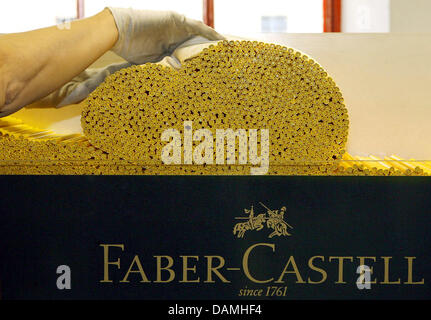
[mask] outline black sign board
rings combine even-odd
[[[0,181],[1,203],[0,212],[0,272],[2,299],[181,299],[230,300],[283,299],[304,300],[325,299],[431,299],[431,179],[424,177],[289,177],[161,176],[3,176]]]

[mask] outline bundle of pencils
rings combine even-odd
[[[185,62],[179,71],[152,63],[120,70],[106,79],[85,101],[81,119],[84,134],[61,135],[31,127],[12,117],[0,120],[0,174],[57,174],[186,175],[248,175],[253,164],[247,162],[247,150],[253,146],[240,143],[246,131],[267,129],[269,133],[269,175],[335,175],[406,176],[431,174],[431,162],[402,159],[396,156],[382,158],[352,156],[344,151],[347,140],[349,123],[347,112],[340,90],[320,65],[305,55],[293,49],[271,44],[246,41],[222,41],[205,49],[197,56]],[[202,141],[190,135],[188,143],[185,137],[188,124],[194,129],[216,134],[217,130],[230,130],[236,134],[234,145],[224,140],[214,148],[209,148],[211,154],[204,158],[218,160],[201,164],[184,161],[179,164],[167,165],[161,161],[161,156],[166,142],[162,138],[163,132],[174,129],[185,138],[177,143],[183,148],[190,142],[192,148],[198,147]],[[256,150],[250,153],[264,152],[262,136],[256,140]],[[208,151],[204,148],[195,148],[202,154]],[[185,152],[179,156],[185,160]]]
[[[192,121],[194,130],[207,129],[215,133],[217,129],[247,130],[252,129],[269,129],[269,155],[270,173],[279,174],[291,172],[292,163],[321,163],[324,167],[332,165],[341,157],[347,141],[349,120],[340,90],[320,65],[305,55],[292,49],[272,44],[246,41],[224,41],[205,49],[199,55],[185,62],[180,71],[154,64],[130,67],[114,74],[95,90],[86,101],[82,116],[82,125],[85,135],[94,146],[108,153],[121,158],[161,166],[160,154],[164,145],[160,137],[165,129],[174,129],[184,135],[183,122]],[[213,173],[207,168],[179,166],[169,168],[174,173]],[[226,165],[222,168],[214,168],[215,172],[227,174],[241,169]],[[237,146],[235,157],[239,160],[240,154]],[[211,158],[215,158],[217,150],[213,148]],[[288,164],[289,170],[282,170]],[[250,170],[244,169],[245,175]]]

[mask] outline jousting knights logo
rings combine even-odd
[[[248,219],[246,222],[242,222],[236,223],[233,230],[233,234],[239,238],[243,238],[246,232],[252,230],[261,231],[265,226],[265,224],[268,229],[272,229],[274,231],[267,237],[271,238],[275,236],[292,236],[287,230],[288,228],[293,229],[284,219],[284,216],[286,211],[286,207],[284,206],[279,210],[272,210],[267,207],[263,203],[259,202],[262,207],[266,209],[266,213],[256,214],[255,215],[253,206],[251,206],[250,210],[244,208],[244,212],[250,216],[247,217],[235,217],[235,219],[240,220]]]

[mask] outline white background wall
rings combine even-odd
[[[322,0],[215,0],[215,26],[221,32],[236,35],[241,35],[247,33],[261,32],[261,16],[287,16],[287,33],[318,33],[323,31],[323,19]],[[431,32],[431,0],[342,0],[342,31],[347,33],[354,32]],[[76,0],[0,0],[0,33],[20,32],[53,25],[57,23],[57,18],[71,18],[76,16]],[[90,16],[100,11],[106,6],[134,7],[142,9],[173,10],[183,13],[192,18],[202,20],[202,0],[159,0],[155,1],[147,0],[85,0],[85,15]]]
[[[261,16],[281,16],[287,18],[287,32],[294,33],[319,33],[323,31],[323,11],[322,0],[215,0],[215,25],[218,31],[225,33],[239,35],[248,32],[261,32]],[[71,18],[76,17],[76,0],[0,0],[0,33],[21,32],[49,26],[55,25],[58,18]],[[203,14],[203,0],[85,0],[85,17],[91,16],[101,11],[105,6],[122,7],[132,7],[138,9],[161,10],[171,10],[176,11],[194,19],[202,20]]]
[[[0,0],[0,34],[5,33],[22,32],[50,26],[57,24],[57,18],[75,18],[77,13],[76,4],[76,0]],[[155,1],[147,0],[85,0],[85,16],[88,17],[98,13],[107,6],[120,7],[132,7],[138,9],[161,10],[173,10],[185,14],[192,19],[202,20],[203,12],[203,0],[188,0],[184,1],[174,0],[159,0]]]
[[[222,33],[240,36],[249,33],[261,32],[261,16],[285,16],[287,19],[287,33],[319,33],[323,32],[323,0],[214,0],[214,10],[215,28]]]
[[[431,32],[431,0],[391,0],[391,32]]]
[[[355,32],[390,32],[390,0],[342,0],[342,32],[350,33]],[[401,1],[410,2],[406,0]]]
[[[57,18],[71,18],[76,17],[76,0],[41,0],[37,1],[25,0],[11,0],[13,1],[0,0],[0,34],[3,33],[22,32],[50,26],[57,24]]]
[[[182,14],[184,14],[191,18],[198,20],[202,20],[203,14],[203,0],[187,0],[183,1],[177,0],[155,0],[157,1],[149,0],[85,0],[85,13],[86,17],[96,14],[108,6],[126,8],[131,7],[135,9],[160,10],[172,10]]]
[[[409,32],[414,33],[427,32],[431,32],[431,0],[342,0],[342,32],[349,33],[368,33],[391,32]]]

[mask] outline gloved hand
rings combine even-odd
[[[120,63],[112,64],[103,68],[95,69],[88,69],[83,72],[74,78],[69,82],[49,95],[40,100],[39,100],[32,104],[26,106],[27,109],[56,107],[58,108],[81,102],[83,100],[103,82],[107,76],[117,71],[131,66],[131,64],[126,62]]]
[[[209,40],[224,40],[224,37],[219,34],[213,29],[199,21],[187,18],[177,13],[169,11],[156,11],[114,8],[108,7],[115,20],[119,34],[119,38],[112,50],[127,61],[136,64],[143,64],[149,62],[156,62],[171,54],[179,45],[195,36],[201,36]]]
[[[110,75],[124,68],[130,67],[133,64],[126,62],[108,65],[110,66],[98,69],[88,69],[76,77],[59,89],[42,99],[33,104],[27,106],[26,108],[42,108],[55,107],[60,108],[69,105],[78,103],[83,100],[93,91]],[[158,64],[178,70],[184,62],[194,57],[200,53],[202,49],[214,43],[202,37],[195,37],[178,46],[171,56],[167,56],[156,63]]]

